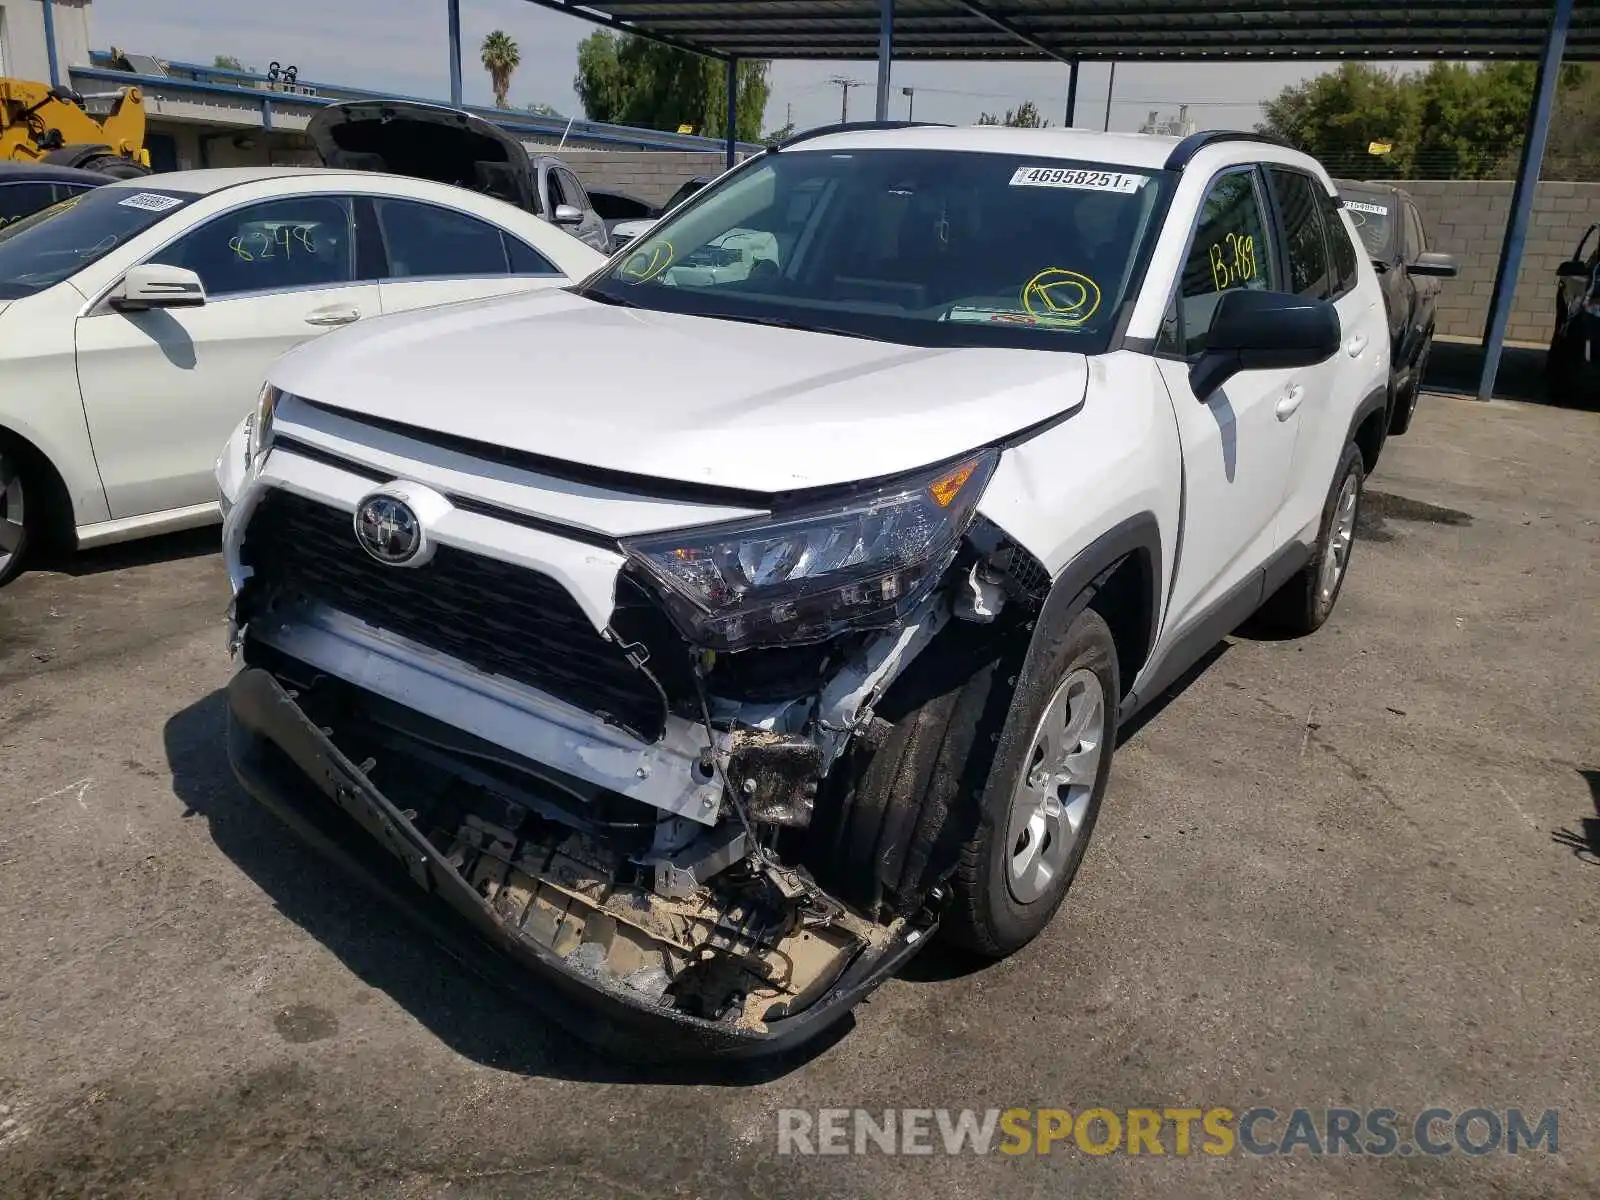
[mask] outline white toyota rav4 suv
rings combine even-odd
[[[285,356],[218,464],[233,585],[230,756],[244,786],[329,854],[381,881],[439,934],[511,957],[582,1033],[643,1052],[758,1053],[800,1042],[842,1015],[939,930],[972,951],[1002,957],[1038,936],[1066,895],[1095,825],[1121,724],[1255,609],[1300,634],[1327,620],[1349,564],[1361,489],[1383,441],[1388,342],[1379,285],[1323,168],[1302,153],[1248,134],[1208,133],[1177,139],[1050,130],[870,126],[816,132],[764,153],[717,181],[581,285],[370,321]]]

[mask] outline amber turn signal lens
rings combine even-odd
[[[931,497],[940,508],[946,508],[953,502],[976,468],[976,462],[969,462],[932,482],[928,489]]]

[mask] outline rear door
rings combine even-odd
[[[1373,337],[1382,337],[1385,318],[1373,293],[1359,290],[1354,246],[1326,188],[1313,175],[1288,167],[1271,164],[1267,169],[1285,249],[1289,291],[1308,298],[1332,301],[1339,316],[1342,347],[1333,357],[1301,372],[1304,395],[1279,540],[1285,544],[1318,520],[1347,431],[1336,426],[1347,420],[1364,394],[1366,355]],[[1345,239],[1342,244],[1334,240],[1335,233]]]
[[[78,374],[93,445],[113,518],[125,518],[205,504],[217,498],[212,470],[219,450],[256,398],[270,363],[295,345],[378,312],[378,285],[356,277],[350,198],[316,193],[248,202],[204,221],[145,260],[195,270],[208,290],[203,307],[120,312],[102,303],[76,324]]]
[[[1239,372],[1203,403],[1189,385],[1189,366],[1202,351],[1221,295],[1233,289],[1284,290],[1264,180],[1254,166],[1225,169],[1210,182],[1157,350],[1159,367],[1172,398],[1184,458],[1184,506],[1179,560],[1169,602],[1167,628],[1173,637],[1218,614],[1236,612],[1240,619],[1259,604],[1262,593],[1261,569],[1277,548],[1279,516],[1286,495],[1303,399],[1315,385],[1313,372],[1284,369]]]
[[[386,265],[380,269],[379,302],[387,314],[431,305],[531,290],[564,282],[565,277],[549,260],[525,243],[488,222],[450,208],[407,199],[375,196],[362,204],[363,211],[372,211]]]

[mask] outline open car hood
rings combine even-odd
[[[407,101],[374,100],[332,103],[313,114],[306,129],[324,165],[337,168],[383,171],[461,186],[505,200],[529,211],[538,213],[538,192],[531,160],[523,145],[503,130],[478,117],[459,109]]]

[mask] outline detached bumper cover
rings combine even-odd
[[[765,1031],[692,1017],[620,991],[504,927],[485,902],[411,823],[307,717],[268,671],[253,667],[237,673],[229,687],[228,751],[232,768],[245,789],[309,843],[400,908],[471,967],[475,960],[459,951],[491,949],[518,966],[539,986],[532,998],[550,1002],[550,1015],[586,1041],[645,1057],[757,1057],[789,1050],[822,1034],[920,949],[938,923],[933,917],[913,925],[875,954],[862,953],[820,999],[793,1015],[770,1021]],[[404,869],[398,872],[366,845],[349,843],[358,825]]]

